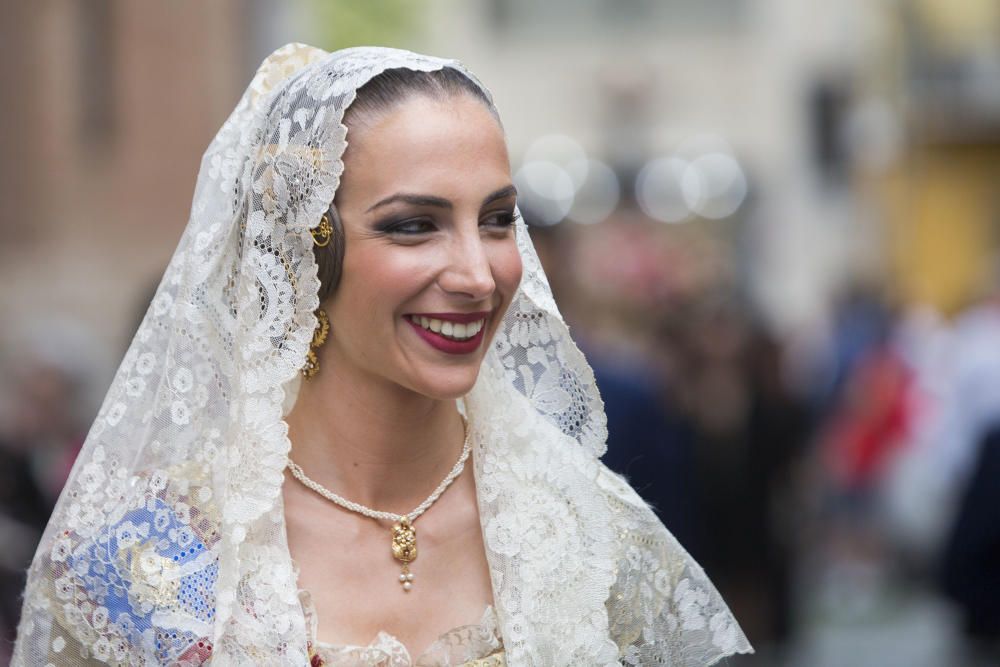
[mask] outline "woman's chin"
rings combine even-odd
[[[414,390],[426,396],[439,400],[453,400],[465,396],[474,386],[478,377],[479,367],[469,370],[449,369],[433,373],[429,372],[418,382],[414,383]]]

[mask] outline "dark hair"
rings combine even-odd
[[[419,94],[439,101],[462,94],[468,94],[481,101],[499,122],[499,117],[489,96],[476,82],[458,70],[449,66],[438,70],[427,72],[401,68],[388,69],[375,76],[357,90],[355,99],[345,111],[343,123],[348,129],[361,127],[383,114],[387,113],[404,100]],[[318,267],[318,276],[320,280],[319,299],[321,303],[336,289],[341,277],[345,246],[345,234],[334,201],[330,206],[329,215],[333,230],[330,242],[324,247],[317,246],[313,248]]]

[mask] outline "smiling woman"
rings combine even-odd
[[[488,91],[457,62],[379,47],[330,52],[290,44],[269,57],[205,155],[188,228],[100,411],[32,564],[14,664],[108,664],[515,665],[705,665],[750,646],[710,581],[625,481],[599,463],[606,439],[604,411],[590,368],[569,336],[517,208],[503,131]]]

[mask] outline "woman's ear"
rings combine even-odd
[[[313,249],[318,268],[317,274],[320,280],[321,284],[318,296],[321,303],[325,301],[336,289],[341,277],[345,247],[345,234],[343,224],[336,207],[335,203],[331,203],[317,227],[312,230],[313,236],[316,241]]]

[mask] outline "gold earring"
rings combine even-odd
[[[301,372],[307,380],[312,378],[318,373],[319,365],[317,351],[325,342],[330,328],[328,316],[322,308],[316,310],[317,323],[307,355],[306,362]]]
[[[324,213],[318,226],[310,230],[316,246],[321,247],[326,247],[329,243],[333,233],[333,229],[328,212]]]

